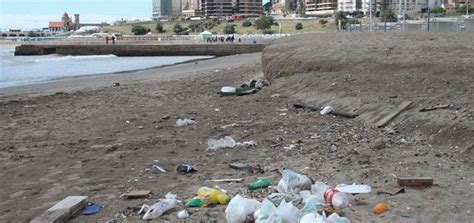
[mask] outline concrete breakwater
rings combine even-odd
[[[174,45],[25,45],[17,46],[15,50],[15,56],[40,55],[55,54],[53,53],[64,55],[107,55],[112,54],[118,56],[190,56],[203,55],[224,56],[238,54],[261,52],[265,48],[266,44],[178,44]]]

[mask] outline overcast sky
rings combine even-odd
[[[63,13],[66,12],[71,16],[75,14],[81,14],[81,22],[100,22],[104,21],[111,22],[122,18],[127,19],[151,19],[152,9],[152,0],[0,0],[0,29],[17,28],[27,29],[34,28],[40,28],[47,27],[49,21],[60,21]]]

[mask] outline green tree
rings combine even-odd
[[[445,9],[439,6],[436,7],[435,6],[432,10],[431,8],[431,13],[439,14],[443,14],[447,11]]]
[[[242,24],[243,27],[248,27],[252,26],[252,25],[251,21],[247,20],[245,20]]]
[[[321,19],[318,21],[320,25],[321,24],[323,26],[327,24],[328,22],[328,21],[324,19]]]
[[[272,5],[271,1],[268,2],[263,5],[263,7],[264,11],[268,14],[270,14],[272,9]]]
[[[382,16],[382,22],[385,22],[386,19],[386,22],[397,22],[397,17],[394,11],[390,9],[384,11],[384,16]]]
[[[341,21],[341,25],[342,29],[345,29],[348,21],[346,16],[344,12],[340,11],[339,11],[335,14],[335,18],[336,26],[339,26],[339,21]]]
[[[237,25],[233,24],[227,24],[224,28],[223,30],[224,34],[234,34],[235,32],[235,26]]]
[[[184,28],[180,25],[182,24],[176,23],[173,27],[173,32],[177,35],[188,35],[189,33],[188,28]]]
[[[162,25],[160,24],[162,23],[158,23],[156,26],[156,31],[158,31],[158,33],[164,33],[165,31]]]
[[[295,29],[298,30],[304,29],[303,28],[303,24],[302,23],[298,23],[295,25]]]
[[[255,28],[261,30],[265,33],[271,33],[271,26],[276,24],[274,21],[273,17],[269,16],[262,16],[255,20],[254,24]]]
[[[135,34],[133,35],[145,35],[147,32],[147,28],[144,27],[139,25],[134,25],[136,26],[133,26],[131,31],[133,31],[131,32]]]

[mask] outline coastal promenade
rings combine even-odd
[[[110,45],[100,45],[90,44],[86,45],[74,44],[69,45],[43,44],[37,44],[33,45],[27,44],[25,45],[17,46],[15,50],[15,56],[40,55],[44,55],[57,53],[63,55],[107,55],[112,54],[118,56],[189,56],[202,55],[225,56],[237,54],[253,53],[260,52],[265,48],[266,44],[178,44],[158,45],[146,44],[140,45],[132,44]]]

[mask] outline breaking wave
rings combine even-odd
[[[44,58],[35,59],[34,62],[36,63],[53,62],[64,61],[83,60],[91,60],[98,59],[111,58],[115,58],[118,56],[110,54],[112,55],[97,55],[77,56],[64,56],[54,55],[54,57]]]

